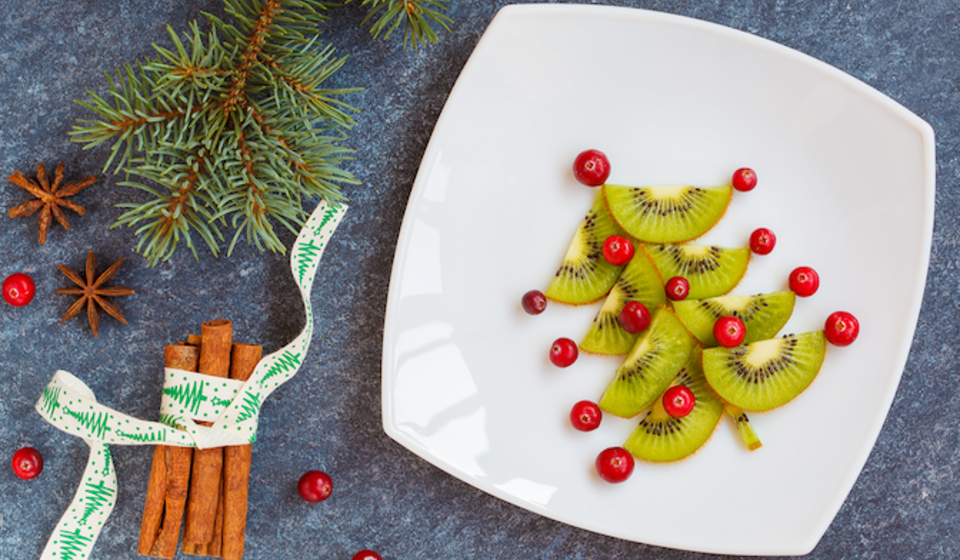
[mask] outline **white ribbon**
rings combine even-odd
[[[261,359],[247,382],[216,378],[171,368],[165,370],[160,422],[143,421],[99,404],[94,394],[80,379],[65,371],[57,371],[36,404],[36,410],[49,422],[61,430],[84,439],[91,449],[83,476],[72,502],[52,532],[40,560],[84,560],[88,558],[103,525],[115,506],[118,484],[108,444],[135,445],[165,445],[206,448],[248,444],[255,441],[259,413],[262,403],[271,393],[297,373],[307,352],[313,331],[313,316],[310,300],[310,293],[322,253],[346,210],[346,205],[332,206],[321,201],[300,232],[291,251],[290,266],[305,308],[306,326],[294,340],[279,350]],[[195,423],[194,419],[214,422],[210,428]],[[184,426],[185,430],[175,429],[175,425]]]

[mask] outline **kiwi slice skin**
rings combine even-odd
[[[619,315],[628,301],[640,301],[651,311],[663,305],[666,300],[666,296],[655,267],[643,251],[636,251],[633,258],[623,269],[588,331],[580,344],[580,349],[585,352],[606,355],[622,355],[630,351],[640,334],[632,334],[623,329],[619,321]]]
[[[702,352],[702,367],[707,381],[717,394],[728,403],[747,411],[764,411],[773,409],[789,402],[809,386],[821,368],[826,350],[826,341],[823,331],[814,331],[798,335],[792,335],[750,343],[732,348],[709,348]]]
[[[727,403],[724,406],[724,411],[735,423],[738,431],[744,443],[749,451],[754,451],[762,447],[762,443],[759,438],[752,425],[746,412],[739,408]]]
[[[666,413],[662,404],[662,395],[655,400],[652,407],[643,418],[624,444],[624,448],[639,459],[655,462],[668,462],[680,460],[694,453],[708,441],[722,417],[725,405],[712,391],[704,378],[699,361],[701,357],[695,351],[671,385],[685,385],[695,395],[695,403],[691,413],[681,418],[673,418]]]
[[[622,365],[617,369],[613,380],[603,394],[598,404],[604,412],[627,418],[635,416],[650,405],[669,385],[688,360],[693,350],[693,342],[688,332],[676,316],[666,308],[659,308],[653,312],[650,327],[639,337]]]
[[[619,276],[623,267],[610,264],[603,256],[602,249],[604,241],[611,235],[624,235],[623,231],[610,218],[601,193],[598,193],[590,211],[578,227],[560,267],[546,290],[545,295],[554,301],[574,305],[579,305],[597,301],[607,294]]]
[[[636,187],[608,184],[602,187],[612,217],[628,234],[642,241],[650,243],[676,243],[690,241],[703,235],[721,219],[729,205],[732,193],[732,185],[708,187],[676,186]]]
[[[740,281],[746,272],[751,253],[749,248],[730,248],[697,244],[644,244],[642,247],[656,267],[664,283],[672,277],[681,276],[688,280],[690,289],[687,299],[704,299],[723,295],[731,291]]]
[[[750,296],[728,295],[696,300],[689,299],[672,303],[674,311],[691,333],[703,344],[708,347],[713,347],[718,345],[713,333],[713,326],[718,319],[725,316],[735,316],[742,320],[746,328],[745,343],[768,339],[777,335],[792,315],[797,296],[791,290]]]

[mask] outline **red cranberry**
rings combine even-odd
[[[538,315],[544,311],[547,305],[547,300],[544,294],[538,290],[530,290],[523,295],[521,303],[525,312],[531,315]]]
[[[619,483],[624,481],[629,478],[633,471],[634,467],[634,460],[631,454],[621,447],[611,447],[601,452],[598,456],[595,463],[596,469],[600,477],[606,481],[612,483]]]
[[[31,447],[24,447],[15,452],[12,459],[12,467],[16,475],[20,478],[26,480],[35,478],[42,472],[44,463],[43,458],[39,451]]]
[[[366,549],[358,552],[352,557],[352,560],[382,560],[382,557],[378,553],[372,550]]]
[[[298,485],[298,492],[303,499],[309,502],[320,502],[325,500],[331,495],[333,487],[332,480],[329,475],[321,471],[315,470],[307,471],[299,480]]]
[[[762,255],[767,255],[774,249],[776,242],[776,236],[772,231],[766,228],[759,228],[752,233],[750,237],[750,248],[755,254]]]
[[[581,431],[592,431],[599,427],[602,419],[602,412],[597,404],[587,400],[583,400],[575,404],[571,409],[570,418],[573,427]]]
[[[618,235],[611,235],[605,239],[603,246],[603,257],[611,264],[617,266],[623,266],[630,262],[634,255],[635,251],[634,245],[630,240]]]
[[[35,295],[35,285],[31,277],[23,273],[13,273],[4,280],[2,285],[3,297],[9,304],[17,307],[24,306],[31,302]]]
[[[819,284],[819,278],[818,274],[812,267],[802,266],[793,270],[789,277],[789,284],[790,288],[797,296],[804,297],[808,297],[814,294],[818,290]]]
[[[550,352],[550,359],[552,363],[558,367],[564,368],[569,366],[575,362],[578,357],[579,353],[577,345],[574,341],[568,338],[560,338],[553,342]]]
[[[651,320],[651,315],[648,309],[642,302],[636,301],[629,301],[624,306],[619,316],[620,323],[624,330],[632,334],[637,334],[645,330],[649,327]]]
[[[684,385],[678,385],[669,388],[664,394],[662,398],[662,403],[665,411],[673,418],[681,418],[686,416],[694,409],[696,398],[690,389]]]
[[[610,172],[610,164],[605,154],[599,150],[591,149],[580,153],[576,158],[573,167],[573,171],[576,178],[582,184],[593,187],[599,186],[604,184],[609,176]]]
[[[737,191],[745,192],[749,191],[756,187],[758,179],[756,173],[751,168],[741,168],[734,172],[732,179],[733,186]]]
[[[732,316],[725,316],[717,320],[714,325],[713,331],[714,337],[721,346],[728,348],[734,347],[742,343],[745,337],[745,325],[738,317]]]
[[[667,297],[676,301],[684,300],[689,295],[690,287],[688,280],[683,277],[677,276],[669,279],[666,283],[665,288]]]
[[[830,343],[836,346],[847,346],[853,343],[856,339],[859,333],[859,322],[853,315],[847,312],[839,311],[830,315],[827,320],[825,326],[825,336]]]

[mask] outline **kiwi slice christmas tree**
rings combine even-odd
[[[664,462],[680,460],[694,453],[709,439],[723,415],[724,405],[717,397],[706,383],[699,361],[700,357],[698,352],[693,352],[689,360],[670,385],[684,385],[692,392],[695,398],[693,409],[685,416],[676,419],[667,413],[660,397],[655,400],[652,407],[640,421],[638,425],[628,438],[624,446],[635,457],[649,461]]]
[[[684,277],[689,283],[690,289],[687,299],[700,299],[724,295],[734,288],[745,274],[750,258],[750,248],[729,248],[698,244],[644,244],[643,248],[656,266],[663,281],[676,277]]]
[[[731,200],[732,186],[706,187],[679,186],[635,187],[607,184],[603,188],[608,207],[613,218],[628,234],[646,243],[674,243],[685,242],[701,236],[714,226],[724,214]]]
[[[602,195],[598,194],[591,209],[579,226],[569,246],[562,263],[545,293],[548,298],[563,303],[577,305],[594,302],[606,295],[618,278],[623,267],[610,264],[603,256],[603,242],[611,235],[625,235],[622,231],[611,219],[604,203]]]
[[[613,379],[598,403],[601,409],[614,415],[629,418],[638,414],[660,396],[687,362],[693,349],[692,339],[677,317],[671,311],[660,307],[653,314],[650,327],[639,337],[623,363],[617,370]]]
[[[763,256],[771,251],[776,237],[763,227],[753,232],[749,247],[724,247],[689,242],[710,230],[725,214],[734,189],[747,193],[756,186],[756,175],[749,167],[736,170],[730,185],[715,187],[670,186],[660,187],[631,187],[604,183],[611,170],[606,156],[596,150],[587,150],[574,163],[574,174],[583,185],[603,187],[577,231],[545,296],[559,302],[578,305],[606,299],[578,348],[585,353],[627,355],[597,403],[582,401],[613,415],[640,420],[618,452],[651,462],[672,462],[690,456],[709,440],[723,416],[730,416],[746,448],[753,451],[763,446],[746,413],[771,410],[790,401],[806,389],[821,370],[828,341],[844,347],[855,339],[859,330],[856,318],[843,311],[828,318],[825,330],[774,338],[791,318],[798,295],[812,295],[815,285],[804,294],[790,277],[791,290],[746,296],[729,294],[745,276],[752,250]],[[713,329],[729,320],[742,325],[745,337],[723,341],[732,347],[719,347]],[[624,256],[603,244],[611,235],[630,236],[636,254]],[[602,478],[604,465],[598,457],[597,468]]]
[[[718,345],[713,333],[714,324],[722,317],[731,316],[739,318],[746,328],[745,343],[768,339],[776,336],[792,315],[796,297],[792,290],[751,296],[731,295],[695,300],[690,299],[673,302],[673,309],[684,324],[697,339],[706,346],[711,347]]]
[[[826,352],[826,339],[823,331],[815,331],[799,335],[792,335],[750,343],[732,348],[709,348],[702,352],[702,366],[707,381],[717,394],[727,403],[748,411],[761,411],[770,410],[789,402],[809,386],[820,370]]]
[[[632,347],[641,333],[631,334],[621,326],[619,315],[628,301],[639,301],[652,311],[665,302],[665,293],[655,268],[644,252],[638,250],[632,259],[624,268],[586,334],[580,344],[580,349],[590,353],[612,355],[626,354]]]

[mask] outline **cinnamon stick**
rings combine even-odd
[[[222,545],[219,555],[225,560],[240,560],[243,556],[245,540],[245,533],[248,505],[248,488],[252,454],[252,444],[238,446],[229,446],[224,449],[223,504]],[[235,343],[232,350],[230,377],[242,381],[247,381],[253,372],[262,355],[262,347],[258,345]]]
[[[180,534],[190,480],[193,449],[185,447],[165,446],[165,451],[167,471],[167,484],[165,501],[166,507],[164,522],[157,540],[150,554],[152,556],[169,559],[174,557]]]
[[[189,482],[192,453],[193,449],[173,446],[155,446],[153,461],[138,546],[138,553],[166,559],[174,558],[179,537]],[[195,372],[199,362],[199,348],[188,346],[170,345],[164,348],[165,366]]]
[[[223,451],[221,447],[211,449],[195,450],[185,523],[183,552],[188,553],[199,545],[209,544],[213,539],[216,513],[220,497]],[[232,342],[232,326],[231,321],[221,319],[206,322],[202,326],[200,352],[199,373],[220,377],[228,377]]]
[[[223,477],[221,476],[218,492],[218,501],[212,539],[209,543],[196,544],[191,552],[190,548],[184,549],[185,553],[203,556],[208,556],[220,558],[220,552],[222,541],[223,509],[224,507],[223,482]]]
[[[218,491],[218,504],[214,524],[213,536],[206,549],[202,549],[207,555],[218,558],[221,558],[221,551],[223,535],[223,527],[225,500],[224,489],[224,477],[226,473],[226,448],[224,448],[224,462],[223,471],[220,480],[220,485]]]
[[[157,538],[163,520],[164,502],[166,483],[166,462],[163,447],[158,445],[154,447],[154,452],[147,492],[142,518],[140,537],[137,550],[139,554],[146,555],[150,553]]]

